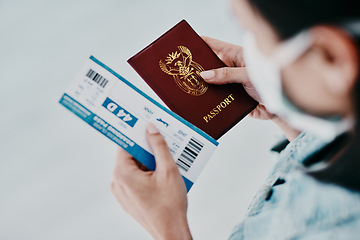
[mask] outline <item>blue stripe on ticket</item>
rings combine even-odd
[[[74,99],[68,95],[64,94],[60,101],[60,103],[75,114],[101,133],[117,144],[123,148],[128,152],[134,157],[141,162],[151,170],[155,170],[156,166],[154,156],[150,153],[137,144],[131,139],[124,134],[117,130],[110,124],[97,115],[93,113]]]
[[[189,191],[193,184],[194,183],[185,177],[183,175],[182,177],[186,186],[187,192]]]

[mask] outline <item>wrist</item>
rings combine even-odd
[[[301,132],[296,129],[292,128],[286,121],[277,115],[274,115],[274,116],[271,120],[282,130],[284,134],[287,138],[290,142],[291,141],[297,137],[300,133]]]
[[[154,237],[157,240],[178,240],[176,239],[183,240],[192,240],[192,238],[189,227],[188,225],[186,215],[185,217],[179,218],[175,221],[170,220],[169,219],[168,224],[164,224],[164,226],[163,231],[157,233]]]
[[[281,124],[283,124],[285,121],[277,115],[275,113],[271,119],[272,121],[278,125]]]

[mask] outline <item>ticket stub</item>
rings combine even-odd
[[[78,74],[60,99],[61,104],[86,122],[91,126],[127,151],[136,159],[146,166],[151,170],[155,170],[156,165],[153,153],[146,139],[146,127],[148,122],[152,122],[159,130],[164,137],[166,142],[183,178],[188,191],[196,180],[208,160],[216,149],[218,142],[207,134],[160,104],[141,91],[128,81],[101,62],[91,55]]]

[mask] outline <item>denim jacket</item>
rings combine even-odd
[[[315,152],[327,145],[315,137],[307,133],[301,133],[297,138],[287,145],[285,149],[281,151],[277,157],[278,158],[265,183],[258,192],[253,200],[243,221],[233,229],[230,240],[251,239],[261,240],[266,239],[278,240],[289,239],[299,240],[346,239],[360,239],[360,193],[346,189],[337,185],[321,182],[308,175],[307,172],[317,168],[323,167],[321,162],[308,167],[304,167],[304,160]]]

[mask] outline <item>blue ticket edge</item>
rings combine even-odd
[[[153,155],[134,142],[134,141],[113,127],[103,119],[97,115],[92,112],[70,96],[65,93],[61,98],[59,102],[62,105],[98,131],[124,149],[136,159],[153,171],[156,167],[155,159]],[[175,113],[166,108],[143,92],[128,81],[120,75],[104,64],[93,56],[90,56],[90,60],[91,60],[111,73],[120,80],[140,94],[148,100],[175,118],[199,134],[205,138],[210,142],[216,146],[218,146],[218,142],[203,131],[187,121]],[[186,178],[187,177],[182,176],[186,186],[188,192],[194,183]],[[96,118],[101,119],[105,124],[101,125],[94,119]],[[134,145],[132,146],[125,142],[131,141]],[[110,132],[108,126],[112,127]]]

